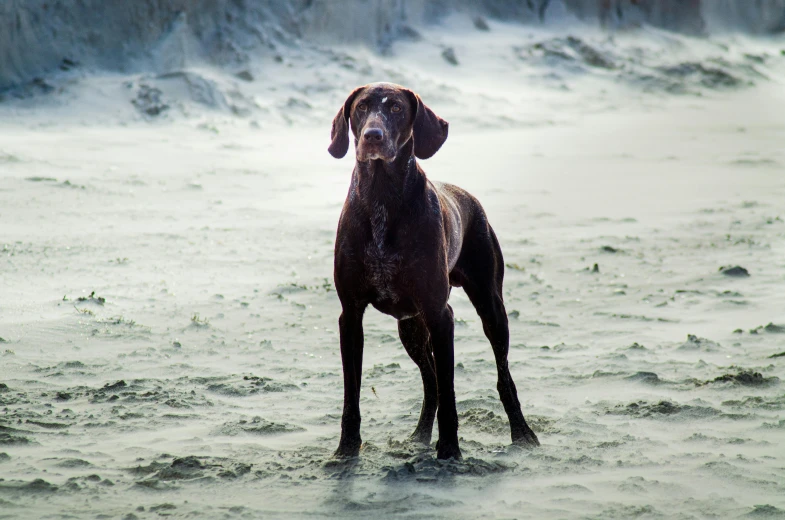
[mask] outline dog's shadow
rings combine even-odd
[[[384,510],[390,512],[403,513],[411,508],[411,489],[404,483],[409,482],[416,483],[417,468],[427,459],[435,460],[435,451],[433,447],[407,442],[392,441],[383,449],[369,443],[363,445],[359,456],[350,458],[333,457],[321,465],[326,478],[332,481],[331,491],[323,504],[336,515],[348,515],[366,512]]]
[[[457,477],[462,475],[480,477],[505,472],[518,466],[513,461],[500,459],[490,461],[469,456],[461,460],[447,459],[437,459],[435,445],[428,446],[408,441],[390,441],[384,450],[371,444],[364,444],[360,456],[349,458],[332,458],[324,463],[323,468],[327,478],[338,481],[337,489],[345,486],[341,486],[359,478],[366,480],[377,477],[380,482],[392,483],[401,482],[427,482],[435,484],[449,484]]]
[[[326,478],[333,481],[330,492],[323,505],[338,516],[385,510],[390,513],[403,514],[435,503],[446,489],[457,489],[464,478],[482,478],[511,470],[518,465],[510,460],[485,460],[467,456],[461,461],[437,459],[435,445],[426,446],[409,442],[390,441],[383,449],[370,444],[364,445],[359,457],[342,459],[333,457],[322,465]]]
[[[416,471],[423,461],[431,460],[435,461],[435,447],[421,444],[409,440],[403,441],[398,441],[390,439],[386,446],[378,446],[372,443],[363,443],[359,456],[346,458],[334,456],[321,465],[326,478],[340,482],[346,483],[360,477],[365,479],[377,477],[382,481],[389,481],[392,475],[406,475]]]

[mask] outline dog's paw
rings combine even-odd
[[[342,438],[336,451],[334,454],[334,458],[339,459],[346,459],[355,458],[359,456],[360,449],[362,442],[359,438],[356,439],[346,440]]]
[[[451,445],[440,443],[437,449],[437,459],[445,460],[447,459],[462,460],[462,455],[461,450],[457,444]]]
[[[535,433],[531,430],[528,430],[512,438],[513,444],[521,447],[532,448],[540,446],[540,443]]]
[[[413,443],[428,446],[430,445],[432,436],[430,432],[421,432],[416,430],[409,438],[408,440]]]

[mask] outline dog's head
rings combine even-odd
[[[378,159],[390,162],[394,160],[403,146],[412,138],[416,157],[426,159],[434,155],[447,139],[449,125],[422,102],[419,96],[410,90],[391,83],[374,83],[355,89],[349,96],[333,120],[330,145],[328,151],[336,158],[343,158],[348,151],[350,127],[355,139],[356,159],[361,162]]]

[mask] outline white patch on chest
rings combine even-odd
[[[373,241],[366,248],[366,276],[371,286],[375,288],[380,299],[387,299],[397,302],[398,298],[393,289],[392,283],[395,275],[397,273],[400,259],[399,255],[391,253],[385,250],[384,245],[387,229],[387,212],[383,205],[376,205],[371,216],[371,226]]]

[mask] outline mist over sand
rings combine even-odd
[[[200,16],[184,8],[181,18],[139,44],[138,52],[97,52],[81,34],[69,41],[86,52],[29,50],[32,62],[0,32],[0,64],[0,308],[0,518],[422,518],[782,518],[785,514],[785,140],[785,40],[769,33],[775,17],[703,11],[701,31],[671,31],[655,19],[623,24],[637,12],[632,5],[601,29],[595,15],[576,15],[577,2],[552,2],[544,25],[498,21],[485,2],[478,11],[435,9],[431,2],[388,2],[378,12],[399,23],[361,28],[341,42],[329,16],[306,18],[295,3],[258,2],[242,24],[212,17],[215,4],[203,1]],[[454,291],[456,379],[463,462],[436,461],[434,451],[405,442],[417,422],[422,393],[419,373],[399,343],[394,319],[367,311],[362,399],[364,446],[359,460],[347,464],[332,460],[340,429],[342,386],[337,327],[340,308],[332,283],[333,242],[353,160],[333,160],[326,151],[331,119],[351,88],[380,79],[405,84],[452,125],[444,149],[422,165],[430,178],[460,185],[480,198],[499,237],[506,261],[505,298],[511,329],[510,364],[525,414],[544,446],[534,451],[510,447],[507,421],[497,395],[495,362],[478,317],[460,288]],[[0,22],[14,12],[30,15],[30,2],[0,5]],[[224,39],[204,38],[218,26],[236,31]],[[106,42],[134,38],[106,33],[94,36]],[[114,28],[134,29],[117,11]]]

